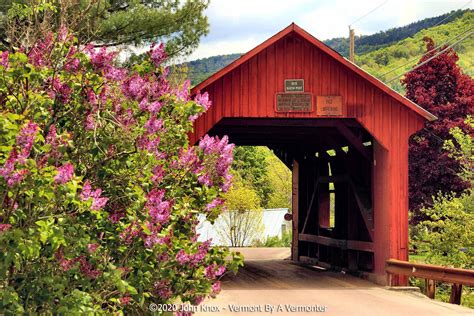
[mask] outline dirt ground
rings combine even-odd
[[[419,293],[393,291],[358,278],[345,274],[320,270],[295,264],[285,258],[289,258],[289,248],[247,248],[239,250],[244,254],[246,263],[236,276],[226,277],[222,280],[222,291],[216,299],[206,300],[198,309],[196,315],[315,315],[319,314],[330,315],[398,315],[408,316],[437,315],[474,315],[474,310],[459,306],[440,302],[432,300]]]

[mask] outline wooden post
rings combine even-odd
[[[349,26],[349,60],[353,63],[354,63],[355,49],[355,36],[354,29],[351,28],[351,26]]]
[[[435,280],[425,279],[425,282],[426,294],[429,298],[434,299],[435,297],[436,288],[436,284]]]
[[[450,303],[460,305],[461,303],[462,288],[462,284],[453,284],[452,287],[450,298]]]
[[[296,262],[299,261],[299,253],[298,246],[299,240],[298,217],[299,207],[298,203],[299,191],[299,165],[297,161],[293,159],[292,180],[292,217],[293,215],[292,222],[292,246],[291,248],[292,260]]]

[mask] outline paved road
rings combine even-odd
[[[405,316],[440,315],[474,315],[474,310],[454,305],[431,300],[420,293],[392,291],[364,280],[340,273],[319,270],[294,264],[288,260],[282,259],[289,255],[288,249],[255,250],[247,249],[243,251],[246,256],[246,264],[235,277],[227,277],[222,281],[223,289],[218,298],[205,301],[197,315],[328,315],[401,315]],[[214,308],[214,312],[204,312],[202,308]],[[240,307],[240,313],[234,310]],[[269,260],[264,258],[279,258]],[[273,313],[269,312],[274,307]]]

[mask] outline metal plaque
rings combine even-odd
[[[316,114],[319,116],[339,116],[343,115],[342,98],[342,96],[317,96],[316,105]]]
[[[302,79],[286,79],[285,82],[285,92],[304,92],[304,80]]]
[[[276,112],[312,112],[312,94],[308,93],[276,93]]]

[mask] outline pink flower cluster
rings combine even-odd
[[[9,52],[7,51],[5,51],[1,53],[0,61],[0,65],[1,65],[8,69],[9,65]]]
[[[142,233],[142,229],[139,224],[135,221],[128,225],[123,232],[121,232],[119,236],[122,241],[127,245],[131,244],[132,243],[134,238],[138,236]]]
[[[66,259],[64,256],[62,247],[54,254],[59,263],[61,270],[66,271],[70,270],[76,263],[79,263],[79,269],[82,274],[88,278],[95,279],[101,275],[101,271],[94,268],[92,264],[88,261],[84,255],[71,259]]]
[[[82,201],[86,201],[92,197],[93,201],[91,207],[92,210],[99,210],[103,208],[106,204],[109,198],[105,197],[101,197],[102,192],[103,191],[99,188],[95,190],[92,190],[89,179],[84,183],[82,191],[80,195]]]
[[[57,172],[58,172],[54,179],[56,184],[63,184],[69,182],[72,178],[74,174],[74,168],[72,164],[71,163],[67,163],[62,166],[57,168]]]
[[[225,266],[219,266],[216,264],[211,264],[205,268],[205,276],[210,279],[214,279],[220,276],[225,273],[226,269]]]
[[[47,66],[49,62],[49,57],[52,50],[54,46],[52,33],[46,36],[44,40],[37,42],[34,46],[30,51],[28,55],[28,59],[30,63],[37,67]]]
[[[62,83],[58,77],[53,78],[55,79],[48,78],[47,84],[51,85],[51,89],[48,93],[51,98],[53,99],[57,99],[59,102],[63,104],[67,104],[69,102],[72,92],[72,90],[67,83]]]
[[[232,178],[231,174],[229,172],[233,159],[233,152],[234,144],[229,144],[227,135],[220,139],[217,137],[210,137],[206,134],[199,144],[199,147],[205,155],[205,159],[208,157],[216,157],[215,164],[209,165],[204,163],[206,167],[203,174],[197,179],[200,183],[211,187],[215,182],[219,183],[221,190],[227,192],[230,187]]]
[[[209,95],[206,91],[203,95],[202,93],[198,92],[195,97],[194,100],[196,103],[203,107],[206,112],[210,107],[212,105],[212,101],[209,100]],[[189,117],[189,120],[193,122],[200,116],[200,114],[196,114]]]
[[[156,294],[163,299],[170,299],[173,293],[171,288],[171,284],[169,280],[162,280],[154,283],[154,290],[155,294]]]
[[[11,225],[9,224],[0,224],[0,233],[3,232],[4,232],[10,229],[11,227]]]
[[[221,283],[220,281],[216,281],[211,287],[211,292],[210,297],[214,298],[220,293],[221,289]]]
[[[206,211],[209,212],[218,207],[224,204],[225,200],[221,198],[217,198],[215,199],[206,205]]]
[[[184,265],[184,264],[188,263],[192,266],[196,266],[204,259],[208,252],[210,247],[210,240],[209,240],[202,243],[198,246],[198,251],[194,254],[187,254],[183,249],[179,250],[175,258],[180,265]]]
[[[151,46],[150,50],[148,53],[150,57],[150,58],[156,67],[159,67],[164,60],[166,59],[167,55],[165,51],[165,48],[163,43],[158,44],[157,46],[154,42]]]
[[[4,177],[6,181],[8,186],[13,186],[21,182],[26,174],[29,173],[27,169],[18,170],[17,167],[25,164],[26,159],[30,156],[31,151],[38,129],[37,125],[30,121],[22,128],[16,138],[16,145],[12,150],[3,167],[0,168],[0,176]],[[19,153],[17,150],[17,148],[21,149]]]

